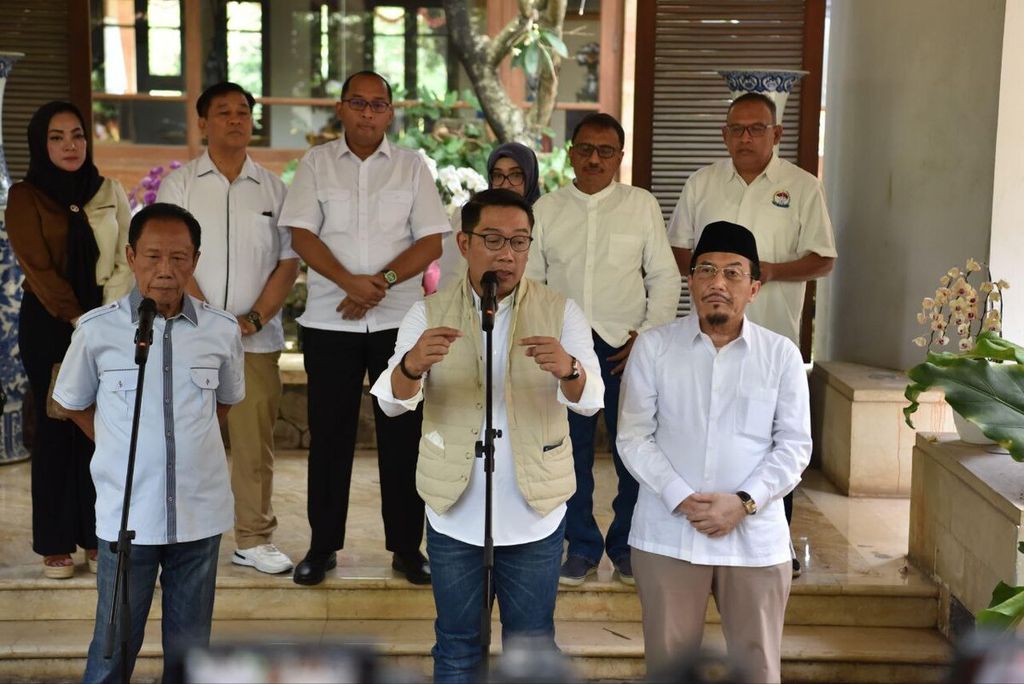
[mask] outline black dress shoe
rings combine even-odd
[[[292,581],[301,585],[317,585],[323,581],[328,570],[334,569],[337,565],[336,552],[325,553],[310,551],[295,568]]]
[[[417,585],[426,585],[431,583],[431,578],[429,564],[426,558],[418,550],[414,552],[404,553],[395,552],[393,556],[392,568],[399,573],[403,574],[410,583]]]

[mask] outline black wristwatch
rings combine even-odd
[[[739,491],[735,493],[740,499],[743,505],[747,515],[753,515],[757,513],[758,509],[757,504],[747,492]]]
[[[263,324],[261,316],[257,311],[253,310],[246,315],[246,319],[255,327],[257,333],[261,331],[263,327]]]
[[[579,362],[575,357],[571,357],[572,364],[570,374],[560,378],[561,381],[571,381],[576,379],[580,377],[580,366]]]

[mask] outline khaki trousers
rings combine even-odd
[[[713,595],[720,614],[729,657],[742,667],[753,682],[781,682],[781,644],[785,609],[792,581],[791,562],[765,567],[743,567],[696,565],[685,561],[632,548],[631,553],[633,569],[641,605],[647,669],[652,674],[670,665],[674,660],[700,648],[702,639],[709,594]]]
[[[265,353],[244,353],[244,368],[246,392],[244,400],[230,409],[227,418],[231,458],[231,484],[235,502],[235,539],[237,549],[246,549],[270,542],[277,523],[272,507],[274,446],[273,433],[278,413],[282,390],[278,363],[280,351]]]

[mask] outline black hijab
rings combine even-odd
[[[487,167],[489,174],[493,171],[495,165],[499,159],[506,157],[514,160],[523,171],[524,175],[525,199],[531,205],[540,197],[539,176],[539,167],[536,155],[529,147],[519,143],[512,142],[503,144],[494,149],[488,158]]]
[[[96,265],[99,255],[99,249],[84,207],[99,190],[104,180],[93,162],[91,146],[87,144],[85,161],[77,171],[69,172],[58,168],[50,159],[47,144],[48,132],[52,118],[59,113],[68,112],[76,116],[84,130],[84,121],[79,109],[69,102],[52,101],[39,108],[32,117],[27,129],[30,163],[25,179],[66,211],[68,219],[66,266],[65,276],[71,286],[82,309],[87,311],[102,304],[102,288],[96,283]]]

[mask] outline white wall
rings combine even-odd
[[[922,359],[921,351],[909,342],[922,330],[915,319],[922,297],[931,293],[944,270],[973,256],[982,260],[988,255],[1004,13],[1003,0],[832,0],[827,106],[823,176],[829,208],[836,229],[839,255],[830,288],[830,312],[823,358],[905,369]]]
[[[1001,83],[1017,85],[1001,89],[999,97],[999,123],[997,129],[992,210],[991,246],[989,259],[994,277],[1007,279],[1012,287],[1004,293],[1004,336],[1020,344],[1024,344],[1024,247],[1024,136],[1021,131],[1024,113],[1024,90],[1020,86],[1024,79],[1024,2],[1014,0],[1006,4],[1001,75]]]

